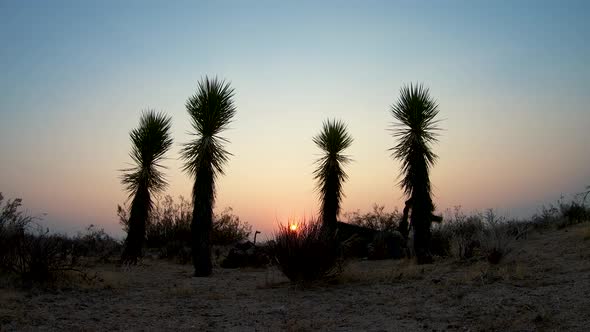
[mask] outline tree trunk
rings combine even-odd
[[[128,222],[128,233],[125,242],[124,250],[122,254],[122,260],[124,263],[135,264],[142,255],[142,249],[145,237],[146,225],[149,215],[150,199],[150,195],[146,185],[140,185],[132,202],[130,214]]]
[[[334,169],[331,169],[327,177],[326,186],[326,191],[325,189],[322,205],[322,217],[323,225],[327,227],[327,229],[331,230],[335,230],[337,222],[338,208],[338,194],[340,190],[339,185],[339,181],[338,176]]]
[[[213,172],[209,164],[208,167],[202,167],[196,176],[195,183],[193,190],[193,216],[191,225],[192,245],[192,255],[195,277],[206,277],[211,275],[212,271],[210,236],[212,227],[213,217],[214,183]]]
[[[411,221],[414,232],[414,248],[418,264],[427,264],[432,263],[432,256],[430,252],[431,232],[432,206],[430,199],[427,197],[412,197],[412,208]]]

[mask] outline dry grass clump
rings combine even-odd
[[[472,283],[484,285],[501,281],[508,282],[521,281],[530,278],[532,274],[529,267],[522,263],[518,262],[512,262],[508,264],[494,265],[486,264],[482,262],[466,266],[458,271],[461,271],[455,281],[462,284],[468,283]]]
[[[319,221],[312,221],[308,223],[304,221],[296,226],[296,230],[292,225],[284,226],[280,226],[271,244],[269,244],[271,254],[279,270],[283,272],[287,278],[293,282],[308,282],[336,276],[342,272],[344,262],[343,258],[341,245],[337,238],[335,233],[325,229]]]

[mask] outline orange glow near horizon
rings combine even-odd
[[[296,224],[290,224],[289,226],[289,230],[293,232],[296,232],[298,229],[298,225]]]

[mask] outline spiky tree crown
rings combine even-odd
[[[182,156],[185,161],[184,170],[193,176],[196,176],[200,167],[204,166],[204,163],[212,165],[214,178],[218,174],[223,174],[223,166],[228,160],[229,152],[225,150],[224,143],[229,142],[224,138],[219,136],[219,133],[228,128],[236,111],[233,101],[234,91],[227,82],[216,78],[210,79],[206,77],[199,82],[197,93],[189,98],[186,104],[186,109],[191,117],[192,125],[195,131],[196,139],[186,144],[182,150]]]
[[[139,127],[131,131],[130,136],[132,143],[132,148],[130,155],[136,166],[123,170],[122,182],[132,197],[138,189],[140,185],[144,185],[152,193],[157,192],[165,188],[167,183],[161,170],[164,166],[160,164],[173,142],[170,132],[171,126],[171,118],[163,113],[152,110],[147,110],[141,114]]]
[[[437,155],[433,153],[430,145],[437,140],[439,128],[438,122],[435,118],[438,113],[438,104],[430,97],[429,90],[421,85],[410,85],[401,88],[399,100],[391,108],[392,115],[397,121],[393,126],[393,136],[398,139],[397,145],[391,149],[393,157],[401,161],[402,169],[400,184],[406,195],[411,196],[418,194],[430,196],[430,190],[429,169],[436,163]]]
[[[342,183],[347,179],[347,175],[343,169],[343,165],[348,163],[352,160],[348,156],[341,153],[352,144],[353,138],[348,134],[346,126],[342,121],[336,120],[328,120],[323,123],[322,131],[313,138],[313,142],[323,151],[323,156],[316,160],[317,167],[314,173],[314,177],[317,181],[317,190],[322,201],[322,214],[330,213],[335,215],[329,217],[335,218],[340,210],[340,204],[343,194],[342,187]]]

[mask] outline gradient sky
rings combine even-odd
[[[388,210],[402,206],[403,196],[396,183],[400,165],[386,151],[396,143],[388,130],[393,120],[388,108],[396,101],[403,83],[423,82],[439,104],[443,130],[439,143],[433,147],[440,158],[431,175],[436,203],[440,210],[461,204],[466,212],[496,207],[503,215],[522,217],[565,195],[582,191],[590,182],[590,19],[590,1],[296,1],[0,1],[0,190],[7,197],[22,197],[28,212],[35,215],[46,213],[45,223],[61,231],[74,232],[93,222],[118,237],[122,234],[115,214],[116,206],[127,199],[117,171],[131,163],[129,131],[137,125],[142,109],[153,108],[172,115],[175,144],[167,156],[169,195],[190,197],[192,180],[180,170],[179,149],[189,139],[190,121],[183,104],[195,92],[198,80],[206,75],[228,79],[235,89],[236,119],[225,136],[231,141],[227,149],[234,154],[218,184],[217,209],[232,205],[234,212],[268,237],[278,222],[315,214],[319,207],[312,174],[319,151],[311,141],[327,117],[345,120],[355,141],[347,152],[355,161],[349,165],[343,211],[370,210],[373,203],[384,204]]]

